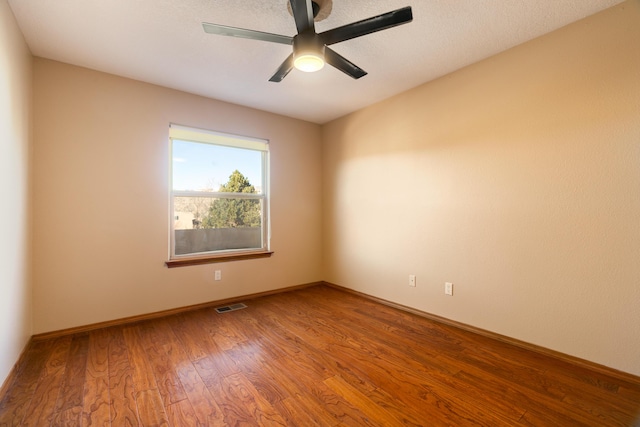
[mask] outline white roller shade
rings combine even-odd
[[[173,139],[188,141],[209,143],[218,145],[249,149],[261,151],[268,151],[268,141],[262,139],[246,137],[239,137],[234,135],[216,132],[208,130],[194,128],[171,124],[169,136]]]

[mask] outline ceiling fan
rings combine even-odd
[[[320,8],[317,1],[307,0],[290,0],[291,9],[297,29],[297,35],[291,37],[282,35],[209,23],[202,23],[204,29],[207,33],[266,41],[284,44],[293,45],[293,53],[289,55],[269,80],[273,82],[280,82],[295,67],[300,70],[310,72],[319,70],[327,63],[355,79],[362,77],[368,73],[328,47],[330,45],[396,26],[412,21],[412,12],[411,7],[406,7],[319,33],[315,32],[314,19]]]

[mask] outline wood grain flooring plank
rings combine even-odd
[[[612,427],[614,426],[603,424],[597,420],[577,420],[569,415],[552,410],[542,412],[532,409],[527,411],[519,421],[518,425],[533,427],[548,426],[560,426],[583,427]],[[628,427],[636,427],[634,426],[625,426]]]
[[[158,388],[151,364],[147,356],[139,330],[137,326],[122,327],[122,334],[128,351],[129,361],[135,386],[137,392],[156,389]]]
[[[280,351],[280,355],[274,354],[274,358],[285,357],[294,357],[308,346],[308,343],[299,336],[287,330],[286,326],[283,325],[277,315],[268,309],[268,305],[261,301],[254,301],[251,304],[251,310],[249,313],[259,323],[257,327],[260,334],[263,338],[265,343],[269,343],[269,345],[274,346]]]
[[[136,403],[138,410],[138,414],[140,422],[143,426],[169,426],[170,424],[166,414],[163,402],[159,392],[155,389],[146,389],[136,393]]]
[[[545,355],[542,363],[544,364],[547,374],[551,376],[558,377],[564,383],[574,385],[578,387],[584,387],[605,393],[617,393],[620,388],[627,384],[623,379],[615,378],[600,372],[596,372],[583,367],[573,365],[565,361],[555,359]]]
[[[413,405],[404,399],[392,396],[384,390],[380,389],[376,389],[365,393],[367,397],[389,413],[396,419],[400,420],[401,425],[405,426],[420,427],[424,427],[424,418],[419,408],[413,407]]]
[[[368,313],[359,313],[357,309],[348,305],[341,312],[340,321],[349,323],[350,334],[348,338],[360,344],[363,349],[377,355],[395,355],[392,357],[403,359],[402,364],[405,364],[407,359],[414,364],[415,369],[428,370],[430,375],[435,372],[440,372],[446,375],[453,375],[461,369],[455,358],[445,359],[440,356],[447,353],[457,354],[462,350],[459,340],[443,339],[439,338],[442,333],[438,333],[433,336],[431,329],[427,329],[427,333],[411,333],[401,332],[395,327],[383,328],[384,324],[376,323],[375,318]],[[339,321],[331,323],[332,317],[330,313],[331,304],[326,304],[325,309],[321,308],[324,300],[315,294],[311,304],[315,310],[315,319],[309,319],[308,321],[318,322],[331,335],[331,328],[341,328]],[[376,331],[372,335],[371,331]]]
[[[209,357],[202,358],[192,363],[193,364],[200,377],[206,386],[210,389],[217,386],[221,381],[223,376],[220,372],[217,365],[215,356],[207,356]]]
[[[415,418],[432,423],[452,423],[452,425],[473,425],[477,421],[479,425],[508,425],[507,419],[513,421],[513,416],[494,416],[492,412],[485,407],[470,404],[468,396],[463,388],[450,387],[410,369],[404,368],[383,358],[379,358],[372,360],[368,358],[362,359],[355,359],[357,352],[352,356],[355,363],[365,364],[369,364],[366,370],[370,381],[397,401],[407,402],[410,407],[415,409],[412,413]],[[458,396],[464,396],[463,400]],[[487,399],[492,397],[487,395]]]
[[[224,425],[224,415],[213,397],[209,391],[193,365],[190,366],[184,362],[178,369],[178,375],[190,402],[191,403],[198,421],[202,425]]]
[[[248,343],[259,351],[261,358],[267,360],[279,358],[287,355],[286,351],[277,343],[281,342],[281,336],[274,341],[269,329],[263,325],[262,320],[259,316],[255,316],[256,311],[254,310],[252,302],[250,302],[248,308],[239,311],[233,312],[234,320],[238,321],[238,325],[243,335],[248,338]]]
[[[194,410],[192,406],[188,400],[182,400],[166,407],[166,412],[171,426],[176,427],[196,427],[204,426],[211,427],[226,426],[226,424],[201,424],[198,420]]]
[[[348,315],[352,313],[354,316],[363,317],[370,323],[369,328],[376,331],[387,331],[397,333],[415,334],[419,337],[427,337],[437,345],[440,349],[450,344],[453,351],[459,350],[460,339],[449,333],[449,326],[429,320],[416,314],[399,310],[346,292],[328,287],[319,286],[306,289],[300,295],[308,299],[312,299],[314,305],[322,304],[330,308],[336,299],[339,299],[341,315]]]
[[[32,342],[27,349],[24,356],[24,360],[15,377],[13,383],[9,386],[5,395],[0,403],[0,426],[16,426],[20,424],[24,418],[35,392],[38,381],[46,366],[47,360],[51,353],[53,345],[53,340]]]
[[[158,338],[163,342],[162,348],[166,356],[170,362],[175,368],[176,373],[184,391],[193,408],[198,420],[202,425],[219,424],[223,422],[223,414],[198,373],[190,358],[188,352],[175,334],[169,321],[159,320],[156,324],[156,330],[158,334]]]
[[[83,426],[92,426],[96,427],[100,426],[107,427],[111,425],[110,410],[109,377],[108,363],[110,336],[105,329],[100,329],[90,333],[89,340],[83,404]]]
[[[541,414],[544,418],[558,422],[568,419],[574,419],[577,424],[586,419],[581,410],[568,404],[562,402],[566,395],[567,385],[563,385],[552,376],[547,375],[543,370],[538,371],[525,367],[521,369],[512,363],[501,363],[506,357],[497,354],[494,360],[482,349],[478,349],[476,355],[470,358],[462,356],[461,361],[464,366],[464,372],[455,376],[459,379],[468,379],[472,376],[476,377],[475,384],[480,388],[486,388],[491,384],[509,384],[509,394],[502,394],[506,401],[527,409],[527,417],[531,418],[533,414]],[[494,391],[493,395],[500,395]]]
[[[395,346],[387,346],[371,339],[368,332],[364,335],[351,332],[346,335],[335,331],[336,325],[331,326],[319,320],[307,316],[304,320],[303,325],[315,325],[314,333],[318,336],[317,345],[330,354],[351,355],[349,366],[367,366],[374,369],[382,362],[380,358],[385,357],[387,362],[396,361],[397,365],[403,369],[408,368],[415,372],[425,372],[425,377],[432,378],[435,372],[424,364],[416,363],[411,359],[407,360],[405,351],[401,351]],[[288,324],[287,328],[303,334],[305,326],[300,329],[298,324]],[[303,313],[296,313],[296,317],[304,317]]]
[[[324,380],[324,383],[332,390],[339,395],[353,406],[357,408],[365,414],[370,420],[379,425],[401,425],[400,419],[396,419],[393,415],[385,410],[385,408],[378,405],[367,396],[349,384],[337,375]]]
[[[632,407],[631,411],[633,414],[633,410],[637,410],[640,415],[640,407],[632,403],[636,402],[640,402],[640,385],[636,386],[630,385],[628,386],[622,386],[616,394],[619,400],[621,400]]]
[[[273,362],[277,366],[280,372],[288,372],[290,378],[295,385],[295,389],[300,391],[300,395],[304,392],[305,400],[305,404],[316,408],[320,407],[325,412],[332,417],[334,423],[341,422],[347,422],[362,425],[372,425],[365,415],[357,408],[353,407],[339,395],[331,390],[324,382],[328,378],[324,373],[324,369],[318,370],[316,366],[316,361],[304,354],[300,354],[294,361],[292,358],[280,358]],[[312,406],[309,401],[315,401]]]
[[[358,386],[361,389],[373,390],[376,387],[366,382],[365,377],[353,364],[343,362],[340,358],[339,354],[332,354],[331,352],[319,351],[309,344],[302,338],[293,334],[285,325],[280,322],[272,322],[268,317],[274,314],[263,307],[258,306],[255,312],[255,316],[260,318],[261,331],[268,331],[268,340],[274,345],[281,349],[291,358],[295,358],[302,354],[308,356],[313,354],[313,360],[326,371],[323,379],[338,374],[347,381]],[[262,369],[268,369],[270,365],[266,364]]]
[[[354,406],[339,394],[335,392],[323,382],[313,387],[310,391],[315,401],[319,404],[340,423],[355,426],[379,426],[380,423],[370,419],[362,409]]]
[[[408,362],[414,370],[424,372],[431,377],[436,374],[453,375],[459,371],[460,367],[455,363],[443,364],[439,356],[445,349],[439,348],[437,344],[430,343],[427,351],[416,351],[422,348],[419,341],[413,340],[402,340],[386,331],[379,331],[375,334],[370,334],[370,329],[363,325],[359,326],[355,319],[349,319],[350,329],[344,333],[340,340],[332,339],[337,335],[335,330],[340,328],[340,324],[335,322],[331,323],[321,316],[315,319],[307,319],[307,321],[316,324],[319,330],[324,334],[325,348],[329,345],[345,345],[354,349],[363,356],[381,357],[391,361],[396,361],[399,365],[406,366]]]
[[[396,402],[401,401],[405,402],[412,409],[421,408],[420,410],[411,410],[407,412],[413,415],[412,419],[421,419],[425,411],[430,410],[423,401],[425,392],[421,385],[429,381],[418,381],[408,379],[407,383],[395,366],[391,365],[383,359],[363,357],[358,353],[348,348],[343,348],[339,350],[340,352],[342,361],[353,369],[357,369],[361,378],[368,384],[372,384],[374,388],[367,387],[361,391],[368,396],[384,393],[387,399],[387,405],[392,405]]]
[[[592,372],[581,367],[575,367],[563,362],[564,363],[549,363],[550,368],[545,371],[545,377],[551,378],[562,386],[565,395],[562,401],[563,405],[568,405],[580,411],[588,413],[593,417],[600,419],[607,423],[617,423],[626,426],[638,424],[638,406],[636,402],[640,402],[640,393],[633,399],[622,398],[629,384],[625,381],[617,378],[613,378],[598,372]]]
[[[566,395],[561,404],[565,407],[569,406],[577,412],[588,414],[588,418],[593,418],[601,421],[605,425],[630,426],[639,419],[634,414],[630,413],[632,405],[623,405],[610,400],[605,400],[597,398],[591,398],[586,402],[583,395]],[[627,406],[623,410],[622,406]]]
[[[57,403],[54,411],[55,413],[51,425],[52,427],[63,426],[80,426],[82,423],[82,418],[84,395],[84,387],[86,380],[86,372],[89,340],[89,336],[87,333],[73,336],[70,346],[68,358],[66,362],[65,370]]]
[[[155,322],[144,322],[139,325],[141,340],[145,350],[146,356],[149,362],[154,375],[156,384],[165,406],[178,402],[187,398],[181,383],[176,373],[170,358],[164,348],[165,344],[165,337],[159,329],[159,324]]]
[[[128,352],[121,328],[108,328],[109,335],[110,333],[108,350],[109,380],[110,410],[111,424],[119,426],[136,426],[140,425],[137,406],[135,396],[135,385],[133,381],[133,370],[130,365]]]
[[[626,393],[634,386],[626,381],[604,375],[598,372],[592,372],[581,367],[571,366],[565,363],[561,364],[550,364],[551,368],[546,371],[545,377],[551,378],[566,392],[562,401],[567,404],[598,417],[605,419],[613,418],[624,425],[631,425],[638,420],[639,409],[637,402],[640,402],[640,387],[638,387],[635,396]]]
[[[248,338],[244,334],[238,326],[234,316],[233,317],[234,312],[221,313],[213,313],[208,318],[209,333],[215,342],[218,348],[224,350],[228,350],[232,348],[238,343],[247,342]]]
[[[209,311],[200,314],[196,319],[193,333],[198,335],[199,339],[206,348],[208,357],[215,359],[219,371],[225,376],[234,374],[239,372],[239,368],[233,360],[229,358],[215,338],[215,333],[220,317],[217,313]]]
[[[25,417],[22,422],[22,425],[29,426],[50,426],[54,412],[63,379],[72,339],[73,338],[68,336],[59,338],[54,341],[50,356],[39,380]]]
[[[272,378],[264,374],[270,362],[267,359],[263,358],[258,346],[247,342],[245,345],[238,345],[227,352],[232,359],[236,361],[243,375],[247,378],[259,392],[270,404],[274,404],[282,400],[288,396],[287,392]]]
[[[267,400],[263,398],[250,381],[241,373],[223,378],[223,382],[229,391],[229,393],[242,403],[251,415],[251,419],[258,423],[261,426],[286,426],[286,422]]]
[[[339,420],[334,416],[332,412],[328,411],[324,405],[324,403],[319,401],[309,394],[300,394],[295,397],[296,404],[301,406],[312,419],[316,423],[323,426],[333,426],[339,424]]]
[[[207,309],[204,309],[185,313],[179,316],[173,317],[167,320],[174,334],[181,344],[189,359],[193,362],[223,352],[213,340],[209,332],[209,323],[212,313]]]
[[[261,366],[264,379],[273,383],[273,387],[278,389],[280,394],[287,397],[280,401],[273,402],[274,407],[283,409],[285,413],[281,413],[284,419],[287,420],[287,414],[296,419],[301,418],[300,413],[305,413],[304,419],[310,418],[313,422],[310,424],[304,423],[300,424],[294,422],[294,425],[319,425],[328,426],[335,425],[337,422],[335,418],[325,410],[321,402],[307,396],[308,390],[304,382],[298,381],[296,376],[292,376],[288,368],[283,366],[282,360],[286,358],[271,360]],[[287,403],[284,407],[280,405],[286,399]],[[284,376],[283,372],[288,372]]]
[[[225,379],[228,378],[218,375],[214,375],[216,376],[203,378],[209,391],[214,398],[223,415],[224,423],[231,426],[240,425],[259,425],[247,408],[237,397]],[[205,359],[201,359],[197,362],[200,366]]]
[[[545,370],[541,367],[517,357],[508,351],[504,351],[485,345],[477,345],[470,343],[467,349],[460,353],[457,361],[463,365],[468,370],[470,366],[477,370],[481,370],[508,381],[513,381],[518,377],[520,383],[524,385],[534,392],[550,396],[560,400],[564,397],[565,393],[559,382],[555,381],[550,377],[545,375]]]
[[[209,336],[199,333],[199,322],[195,319],[207,315],[210,309],[201,309],[168,317],[167,321],[175,335],[180,341],[190,360],[195,361],[207,356],[210,354]]]
[[[322,426],[317,422],[308,414],[308,410],[301,404],[297,402],[295,397],[289,397],[273,404],[274,406],[288,425],[293,426]]]

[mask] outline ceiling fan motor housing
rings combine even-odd
[[[324,62],[325,46],[321,38],[313,31],[306,31],[293,37],[293,56],[295,67],[304,71],[316,71],[324,66]],[[309,69],[305,69],[304,63],[308,63]]]

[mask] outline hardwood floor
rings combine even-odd
[[[640,385],[574,366],[562,361],[438,323],[326,286],[313,287],[249,300],[246,309],[220,314],[209,308],[158,319],[35,342],[28,348],[21,367],[0,404],[0,425],[59,426],[194,426],[198,425],[323,426],[515,426],[640,426]]]

